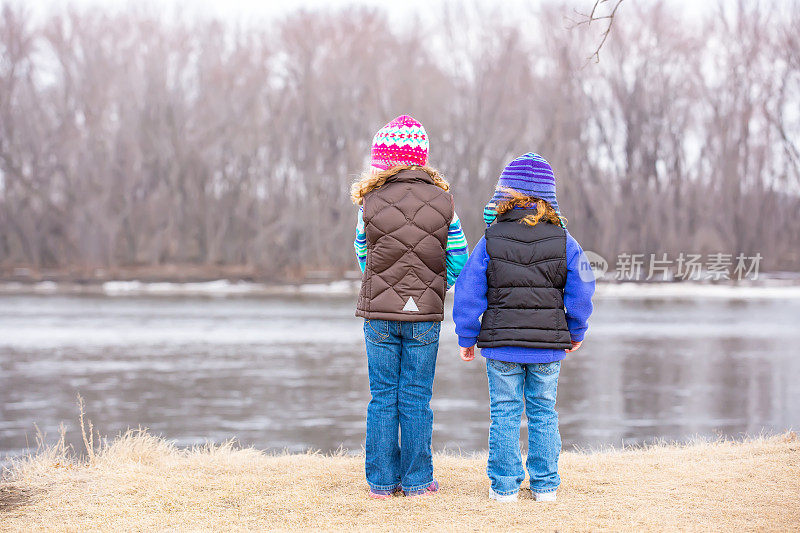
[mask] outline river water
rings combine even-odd
[[[66,425],[68,441],[80,448],[76,394],[85,398],[87,414],[101,434],[111,436],[130,427],[145,427],[184,446],[236,437],[240,443],[270,450],[361,450],[365,429],[365,410],[369,397],[361,321],[353,317],[354,297],[135,297],[0,295],[0,458],[22,454],[34,446],[37,426],[53,443],[61,423]],[[800,298],[713,298],[684,296],[677,298],[595,297],[596,308],[584,346],[564,360],[557,403],[565,449],[650,442],[656,439],[685,440],[695,436],[741,436],[800,428]],[[482,357],[468,364],[460,361],[449,309],[442,333],[432,406],[435,414],[434,448],[438,449],[484,450],[487,446],[488,412],[486,377]]]

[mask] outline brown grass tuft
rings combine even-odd
[[[800,522],[800,443],[794,433],[742,442],[698,442],[687,445],[666,445],[588,453],[564,452],[561,461],[562,484],[557,504],[535,503],[526,490],[516,504],[499,504],[488,500],[485,456],[463,457],[437,454],[434,467],[443,490],[437,496],[411,499],[399,497],[384,502],[367,499],[362,456],[307,454],[270,455],[253,449],[240,449],[231,442],[183,450],[142,430],[128,432],[101,446],[83,460],[62,443],[12,465],[0,487],[0,529],[11,531],[46,530],[262,530],[266,529],[385,530],[713,530],[793,530]]]

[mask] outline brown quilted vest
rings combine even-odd
[[[428,172],[417,169],[406,169],[388,179],[385,184],[366,194],[363,200],[363,210],[367,247],[367,257],[356,314],[364,318],[405,321],[442,321],[444,317],[444,300],[446,289],[446,248],[449,226],[454,215],[453,196],[435,185]]]

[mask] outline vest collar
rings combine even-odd
[[[419,169],[405,169],[386,179],[386,183],[395,182],[422,182],[432,184],[434,184],[433,178],[426,171]]]
[[[535,215],[538,211],[535,209],[530,209],[514,208],[502,214],[497,217],[497,222],[512,221],[518,221],[528,215]]]

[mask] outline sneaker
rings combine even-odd
[[[496,501],[504,503],[514,502],[518,500],[518,494],[517,492],[510,494],[503,495],[496,492],[490,487],[489,490],[489,498]]]
[[[533,497],[535,501],[554,502],[557,500],[556,495],[556,491],[547,492],[543,493],[533,492],[532,490]]]
[[[373,489],[371,488],[369,492],[369,497],[375,499],[388,499],[392,497],[401,491],[400,487],[394,487],[396,488],[385,490]]]
[[[403,490],[404,495],[408,497],[412,497],[430,495],[436,494],[439,490],[439,486],[438,481],[435,480],[426,487],[422,489],[411,492]]]

